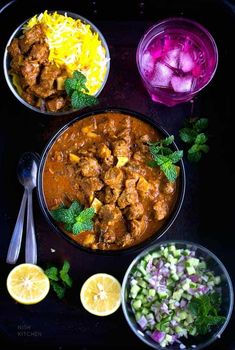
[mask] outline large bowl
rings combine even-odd
[[[3,63],[4,73],[6,81],[11,91],[18,100],[24,105],[34,111],[46,115],[59,116],[71,114],[72,112],[76,112],[76,110],[71,108],[71,109],[59,112],[42,111],[38,108],[31,105],[20,96],[15,87],[12,81],[12,79],[9,73],[11,58],[8,52],[7,48],[10,44],[14,38],[19,38],[22,34],[22,29],[24,25],[28,22],[30,18],[29,18],[18,26],[9,39],[6,46],[4,54]],[[67,14],[67,16],[76,19],[80,19],[82,23],[89,24],[93,33],[97,33],[106,52],[107,66],[106,73],[102,84],[100,88],[94,96],[98,97],[105,85],[107,81],[109,73],[110,67],[110,55],[108,46],[106,41],[103,35],[97,27],[91,22],[87,19],[77,14],[67,11],[56,11],[58,13],[63,15]],[[49,11],[49,13],[53,13],[54,11]]]
[[[199,350],[208,346],[217,339],[220,338],[228,323],[232,314],[234,299],[233,286],[229,275],[223,263],[208,249],[198,244],[182,240],[183,241],[177,240],[173,241],[168,241],[160,242],[151,246],[143,251],[132,261],[125,274],[122,285],[122,308],[126,319],[131,329],[138,338],[146,344],[157,350],[161,350],[164,349],[148,335],[144,333],[137,323],[129,301],[128,300],[128,295],[130,287],[130,276],[134,271],[139,261],[148,254],[159,250],[161,246],[165,247],[174,244],[179,249],[191,249],[196,252],[195,257],[202,257],[206,262],[209,269],[217,275],[221,276],[222,304],[221,305],[221,315],[225,316],[225,321],[221,324],[213,328],[210,333],[204,336],[190,337],[188,341],[184,338],[180,338],[185,345],[185,350],[190,349]],[[178,343],[166,347],[167,350],[177,350],[180,348]]]
[[[135,117],[148,123],[159,131],[164,137],[169,136],[168,132],[153,120],[142,114],[126,109],[121,109],[114,108],[110,109],[98,109],[92,112],[88,112],[81,114],[64,126],[54,135],[52,137],[47,144],[42,154],[39,167],[37,182],[37,189],[39,201],[42,211],[47,221],[54,230],[67,241],[80,249],[94,253],[111,255],[118,254],[121,252],[133,252],[143,248],[157,240],[172,226],[180,211],[183,202],[186,184],[184,165],[181,159],[179,163],[180,169],[180,177],[178,195],[173,211],[161,228],[152,236],[137,245],[119,250],[105,251],[107,250],[94,250],[85,247],[76,242],[63,232],[53,219],[47,207],[47,206],[43,191],[43,185],[42,181],[45,162],[48,154],[56,139],[60,137],[62,133],[75,122],[84,118],[102,113],[117,112]],[[172,145],[175,150],[179,150],[174,141]]]

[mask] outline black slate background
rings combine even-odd
[[[120,107],[129,108],[143,113],[156,120],[170,133],[175,134],[178,145],[182,146],[177,137],[177,132],[186,117],[191,115],[210,118],[210,152],[199,165],[192,165],[185,160],[187,183],[185,199],[180,213],[170,230],[160,239],[185,239],[199,243],[210,249],[223,261],[234,283],[235,279],[234,248],[234,175],[233,166],[234,143],[233,120],[235,116],[234,99],[234,88],[230,87],[234,80],[234,62],[235,7],[233,1],[130,1],[127,9],[127,2],[87,1],[14,1],[1,13],[1,58],[7,41],[12,31],[27,18],[44,9],[60,9],[78,13],[92,20],[103,33],[109,45],[111,56],[111,69],[107,84],[101,94],[99,107]],[[121,282],[126,269],[137,253],[118,257],[106,257],[89,254],[76,249],[54,233],[45,220],[37,203],[36,193],[34,193],[34,209],[39,255],[39,265],[45,268],[47,263],[61,263],[66,257],[70,262],[74,285],[73,289],[61,303],[52,293],[42,302],[33,306],[24,306],[15,303],[8,294],[5,286],[6,278],[12,267],[5,263],[7,250],[19,208],[23,190],[16,177],[17,162],[22,152],[31,150],[41,153],[47,141],[63,124],[72,119],[74,115],[63,117],[45,117],[29,110],[17,101],[7,86],[1,69],[0,80],[1,84],[0,160],[0,348],[6,350],[12,345],[24,345],[24,349],[39,348],[62,349],[73,348],[86,350],[93,349],[145,349],[149,348],[138,340],[129,328],[120,309],[109,317],[99,318],[91,315],[82,308],[79,298],[80,287],[88,276],[97,272],[105,272],[115,275]],[[169,108],[153,103],[142,86],[135,62],[135,55],[138,42],[144,31],[155,21],[174,15],[192,18],[207,27],[216,40],[219,52],[219,67],[213,80],[195,99],[193,105],[188,103]],[[210,346],[207,350],[235,350],[235,312],[231,320],[221,339]],[[23,249],[18,263],[25,262]],[[51,253],[51,248],[56,249],[55,253]]]

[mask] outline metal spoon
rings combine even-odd
[[[25,251],[25,259],[26,263],[30,263],[37,264],[37,248],[34,225],[32,203],[32,189],[36,186],[36,182],[38,163],[38,157],[35,153],[29,152],[25,152],[21,157],[19,161],[18,166],[17,172],[19,181],[25,188],[19,212],[13,233],[9,247],[6,262],[12,264],[13,264],[18,260],[21,245],[23,229],[26,200],[28,197],[27,216],[26,242]]]

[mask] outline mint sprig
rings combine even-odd
[[[197,334],[205,335],[210,331],[211,327],[220,323],[224,321],[225,317],[217,315],[221,304],[221,299],[218,293],[209,293],[211,294],[206,294],[199,297],[194,297],[190,302],[188,306],[189,310],[195,318],[194,326],[196,326]]]
[[[93,105],[97,104],[98,101],[97,98],[86,93],[86,92],[90,92],[89,91],[86,86],[86,82],[87,80],[85,76],[85,75],[78,71],[74,71],[73,73],[73,77],[71,78],[67,78],[64,83],[66,92],[71,99],[71,104],[74,109],[80,109]]]
[[[64,228],[69,232],[71,232],[75,235],[79,234],[80,232],[85,231],[92,230],[93,228],[93,222],[92,220],[95,214],[95,210],[92,208],[83,209],[83,207],[78,201],[74,201],[69,208],[63,208],[65,207],[60,208],[50,211],[50,212],[52,216],[55,221],[60,222],[64,224]]]
[[[153,160],[147,163],[150,167],[154,167],[159,166],[167,178],[170,182],[174,182],[176,180],[177,176],[177,172],[175,164],[183,157],[183,151],[173,151],[169,146],[173,143],[174,139],[173,135],[170,136],[165,138],[161,140],[154,143],[148,143],[149,147],[149,150],[152,156]]]
[[[180,129],[179,134],[180,137],[183,142],[187,143],[190,147],[188,147],[187,152],[187,156],[189,161],[193,162],[197,162],[202,158],[202,154],[204,153],[208,153],[209,149],[209,146],[205,143],[207,143],[208,138],[205,132],[203,132],[208,126],[208,119],[206,118],[202,118],[194,120],[196,119],[187,121],[184,128]]]
[[[66,291],[68,287],[71,288],[73,283],[72,279],[69,274],[70,266],[69,262],[65,260],[61,269],[59,270],[57,267],[53,266],[45,270],[45,274],[48,276],[50,283],[51,286],[55,292],[58,298],[61,299],[65,296]]]

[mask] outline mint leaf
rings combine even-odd
[[[97,104],[97,99],[93,96],[86,94],[80,91],[73,91],[71,98],[71,103],[73,108],[76,109],[80,109],[93,105]]]
[[[80,214],[80,213],[83,209],[83,206],[77,201],[73,201],[70,207],[69,208],[69,209],[71,212],[72,213],[76,216]]]
[[[209,146],[205,144],[201,145],[200,146],[200,150],[204,152],[204,153],[208,153],[209,151]]]
[[[167,146],[173,143],[174,139],[174,135],[170,135],[172,136],[166,137],[166,138],[162,140],[162,144],[163,146]]]
[[[172,153],[168,156],[169,160],[171,160],[172,163],[177,163],[183,156],[183,152],[181,149],[180,151],[176,151]]]
[[[189,128],[182,128],[179,132],[180,139],[184,142],[187,143],[193,143],[197,135],[197,132],[196,131]]]
[[[173,152],[171,148],[166,146],[169,146],[174,140],[174,136],[172,135],[170,136],[165,138],[165,139],[158,141],[154,143],[148,143],[149,147],[149,150],[152,156],[153,160],[154,161],[149,161],[147,162],[148,166],[153,167],[159,166],[160,168],[164,173],[167,178],[170,182],[174,182],[175,181],[177,177],[177,173],[176,168],[173,163],[177,163],[183,156],[183,151],[177,151]]]
[[[50,283],[57,296],[59,299],[63,299],[65,295],[66,288],[65,287],[60,285],[59,283],[52,280],[51,279]]]
[[[170,182],[174,182],[175,181],[177,177],[177,173],[175,165],[173,165],[171,161],[169,161],[165,162],[165,163],[161,165],[161,169],[164,173],[167,178]]]
[[[208,119],[206,118],[201,118],[197,120],[193,123],[193,125],[194,129],[198,132],[200,132],[208,127]]]
[[[196,162],[200,161],[201,157],[201,153],[199,152],[196,152],[192,153],[188,153],[188,160],[193,163],[198,163]]]
[[[46,275],[47,275],[50,280],[57,281],[59,280],[58,273],[58,269],[55,267],[51,267],[49,268],[44,271]]]
[[[200,132],[208,127],[208,119],[206,118],[199,118],[201,119],[194,120],[190,120],[185,123],[186,127],[185,127],[180,130],[179,131],[179,135],[182,141],[192,146],[188,148],[188,160],[192,162],[197,162],[201,159],[202,155],[202,152],[206,154],[209,150],[209,146],[206,143],[208,139],[207,134],[206,136],[205,132]]]
[[[66,224],[66,231],[69,226],[73,224],[74,224],[76,216],[81,212],[83,208],[81,204],[79,202],[75,201],[74,201],[69,208],[60,208],[50,211],[50,212],[52,216],[55,221],[60,222]]]
[[[73,73],[73,77],[75,81],[76,79],[76,88],[74,89],[80,90],[78,89],[83,89],[87,92],[89,91],[86,86],[85,84],[86,84],[87,79],[85,75],[78,71],[74,71]]]
[[[89,208],[84,210],[76,217],[76,222],[73,226],[73,233],[74,235],[78,234],[83,231],[88,231],[93,229],[93,225],[92,218],[93,218],[95,214],[95,210],[93,208]]]
[[[207,137],[204,133],[199,133],[201,134],[198,134],[195,140],[195,143],[198,144],[205,144],[208,138]]]
[[[59,275],[60,273],[60,277],[63,282],[69,287],[73,286],[72,285],[72,280],[68,273],[70,268],[70,265],[68,261],[64,261],[64,263],[62,269],[61,268]]]
[[[218,293],[212,293],[210,294],[206,294],[198,297],[194,297],[188,304],[188,309],[195,318],[194,324],[195,324],[198,334],[203,334],[201,335],[207,334],[210,330],[211,326],[217,325],[225,320],[225,317],[217,315],[221,304],[221,299]]]
[[[64,84],[67,95],[71,97],[71,96],[73,92],[77,87],[77,81],[75,79],[71,78],[67,78],[64,82]]]
[[[64,297],[67,287],[71,287],[72,285],[72,279],[69,275],[69,272],[70,266],[69,262],[65,260],[62,267],[60,271],[57,267],[53,266],[44,271],[46,272],[45,273],[48,277],[53,290],[54,290],[58,297],[58,298],[62,299]]]

